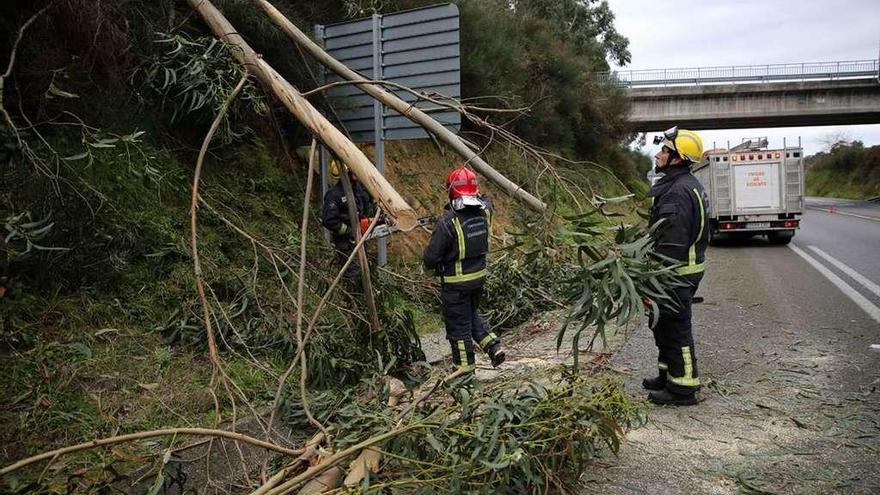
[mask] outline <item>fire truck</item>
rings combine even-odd
[[[771,244],[788,244],[799,227],[799,218],[804,208],[804,158],[801,146],[789,147],[784,144],[781,149],[769,149],[767,137],[744,139],[739,145],[725,149],[714,148],[704,153],[703,161],[693,167],[693,173],[701,181],[709,196],[707,211],[710,221],[710,244],[725,238],[743,238],[764,234]]]

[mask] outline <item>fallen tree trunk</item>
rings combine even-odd
[[[535,211],[542,212],[546,209],[546,204],[520,187],[492,167],[480,157],[459,137],[421,110],[399,98],[379,85],[368,83],[367,79],[332,57],[300,30],[267,0],[253,0],[262,7],[276,24],[296,43],[338,75],[350,81],[362,82],[359,87],[374,98],[418,124],[433,134],[441,141],[450,146],[474,168],[503,190]],[[190,0],[191,4],[196,0]]]
[[[387,215],[403,230],[410,230],[416,226],[416,213],[378,171],[362,151],[336,128],[301,95],[298,90],[287,81],[253,50],[217,8],[208,0],[187,0],[190,6],[198,12],[217,37],[235,47],[234,53],[240,63],[246,66],[285,106],[289,111],[319,139],[333,151],[358,177]]]

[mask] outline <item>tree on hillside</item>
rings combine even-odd
[[[857,198],[871,198],[880,195],[880,146],[865,147],[861,141],[855,140],[850,142],[838,141],[830,145],[827,151],[820,152],[805,159],[807,192],[812,195]]]
[[[572,157],[596,158],[609,143],[617,143],[628,134],[625,120],[628,104],[622,92],[597,85],[593,73],[608,70],[607,58],[623,63],[629,60],[627,41],[613,28],[613,16],[605,2],[592,6],[596,2],[523,0],[511,4],[504,0],[462,1],[462,76],[464,97],[492,95],[510,100],[513,105],[530,106],[529,114],[508,124],[512,130],[529,141]]]
[[[628,40],[615,29],[613,22],[615,17],[607,1],[587,0],[515,0],[510,3],[514,11],[531,17],[550,21],[561,39],[572,44],[580,51],[591,56],[600,53],[612,60],[619,65],[625,65],[631,61],[631,55],[628,49]]]

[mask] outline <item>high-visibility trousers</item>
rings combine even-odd
[[[690,394],[700,389],[700,384],[692,328],[692,300],[702,277],[702,273],[682,277],[691,285],[687,287],[674,288],[674,293],[679,304],[678,308],[669,308],[661,307],[658,320],[655,326],[652,330],[659,353],[658,366],[661,377],[665,375],[667,390],[680,394]]]
[[[466,366],[472,368],[475,364],[475,346],[485,351],[500,341],[495,334],[487,330],[483,319],[478,312],[479,303],[483,293],[483,280],[452,284],[441,284],[441,296],[442,312],[446,329],[447,338],[451,346],[453,363],[458,367]]]

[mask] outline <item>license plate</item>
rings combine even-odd
[[[748,229],[755,229],[770,228],[770,223],[768,222],[756,222],[752,223],[748,223],[747,226]]]

